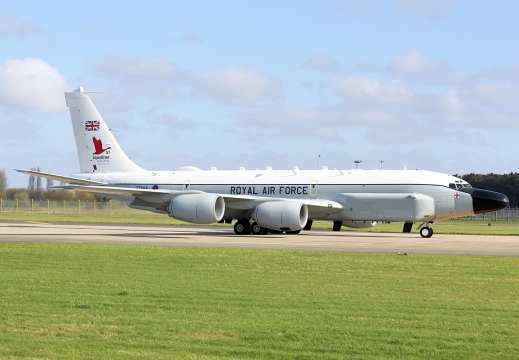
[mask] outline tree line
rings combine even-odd
[[[60,190],[52,189],[53,184],[52,180],[48,180],[44,189],[42,185],[41,178],[33,175],[29,176],[29,181],[27,189],[21,188],[8,188],[8,180],[4,169],[0,169],[0,197],[9,200],[13,200],[17,199],[22,200],[35,199],[33,200],[71,201],[78,200],[87,201],[100,200],[100,198],[91,194],[80,192],[74,192],[66,190]],[[462,175],[453,175],[461,178],[469,183],[474,187],[499,192],[504,194],[510,199],[510,207],[515,207],[519,206],[519,173],[514,172],[507,174],[496,174],[492,173],[486,174],[477,174],[473,173]],[[35,167],[30,170],[40,171],[40,167]]]
[[[471,173],[460,176],[456,175],[466,181],[474,187],[498,192],[507,196],[510,202],[509,207],[519,207],[519,173],[515,172],[507,174],[495,174],[491,173],[487,174],[479,174]]]

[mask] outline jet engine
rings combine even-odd
[[[258,205],[253,212],[253,218],[259,225],[269,229],[285,231],[285,230],[294,231],[302,229],[306,225],[308,218],[308,209],[305,204],[294,201],[274,201],[270,202],[265,202]]]
[[[220,195],[212,194],[187,194],[174,197],[169,204],[167,208],[169,215],[173,218],[180,220],[197,224],[208,224],[218,222],[222,219],[225,211],[225,201]]]
[[[362,229],[374,227],[377,223],[376,221],[344,221],[342,222],[342,226],[343,226],[351,228]]]

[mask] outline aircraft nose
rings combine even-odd
[[[507,207],[509,203],[508,197],[503,194],[497,192],[486,190],[474,188],[464,188],[458,190],[462,192],[468,193],[472,196],[473,202],[473,210],[475,214],[477,214],[495,211],[503,209]]]

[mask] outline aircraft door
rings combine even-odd
[[[191,181],[189,180],[188,180],[184,181],[184,182],[182,190],[190,190]]]
[[[316,180],[312,180],[309,187],[310,189],[310,196],[312,196],[316,197],[318,194],[318,181]]]

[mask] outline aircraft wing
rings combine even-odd
[[[155,189],[157,190],[149,189],[144,189],[125,187],[102,186],[90,185],[76,185],[73,184],[69,185],[56,186],[52,188],[59,188],[77,191],[87,192],[106,195],[106,196],[115,195],[124,195],[138,197],[148,196],[155,195],[161,195],[174,194],[172,195],[191,193],[200,193],[200,191],[181,191],[175,190]]]
[[[18,169],[14,169],[15,171],[26,174],[41,177],[50,179],[58,181],[69,184],[80,185],[105,185],[108,183],[96,181],[60,175],[29,170]]]
[[[66,185],[57,187],[73,190],[101,194],[107,196],[119,195],[132,196],[150,203],[154,203],[158,206],[168,202],[174,197],[180,195],[203,193],[202,191],[188,190],[143,189],[106,186],[84,185]],[[272,201],[294,201],[303,203],[307,205],[310,216],[335,213],[339,212],[343,210],[343,206],[339,203],[330,200],[312,199],[301,200],[301,199],[272,198],[242,195],[219,194],[224,198],[226,207],[233,209],[250,210],[254,209],[260,203]]]
[[[71,183],[67,185],[56,186],[53,188],[59,188],[92,193],[103,195],[108,197],[113,196],[131,196],[144,201],[150,205],[161,206],[167,203],[174,197],[180,195],[203,193],[202,191],[188,190],[143,189],[128,187],[119,187],[100,185],[105,183],[68,177],[25,170],[16,170],[18,171],[44,177],[46,174],[50,178],[61,181],[67,180]],[[219,194],[224,198],[226,207],[233,209],[250,210],[254,209],[259,203],[274,201],[296,201],[307,205],[310,217],[325,214],[337,213],[343,210],[343,206],[339,203],[330,200],[312,199],[297,199],[275,198],[241,195]],[[83,184],[79,183],[81,181],[85,182]],[[78,183],[72,183],[73,181]]]

